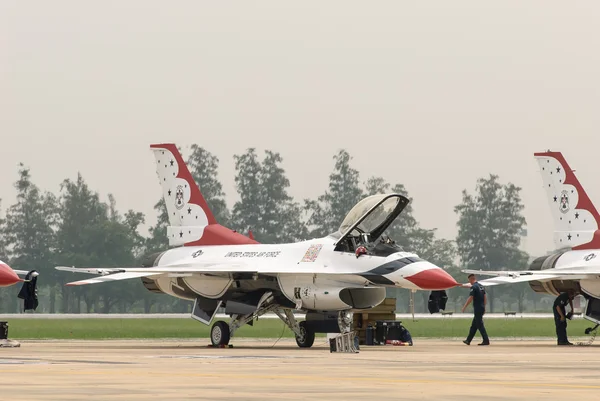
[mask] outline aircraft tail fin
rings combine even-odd
[[[257,242],[218,224],[215,218],[175,144],[154,144],[150,146],[156,160],[157,173],[162,187],[169,218],[169,226],[167,230],[170,246],[219,245],[244,244]]]
[[[570,247],[575,250],[584,249],[600,249],[600,215],[567,162],[561,153],[548,151],[549,152],[535,153],[534,155],[540,167],[543,183],[552,213],[555,227],[554,240],[557,248]]]

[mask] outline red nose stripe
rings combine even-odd
[[[431,268],[433,269],[424,270],[409,277],[406,277],[406,279],[422,289],[429,290],[442,290],[452,288],[458,284],[455,279],[443,270],[439,268]]]
[[[21,280],[15,272],[7,265],[3,263],[0,263],[0,287],[4,287],[9,286],[15,284]]]

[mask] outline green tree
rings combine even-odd
[[[489,270],[499,270],[513,267],[520,264],[523,256],[518,248],[521,239],[520,235],[526,225],[526,221],[522,214],[523,206],[520,195],[520,188],[511,183],[501,185],[498,175],[490,175],[489,178],[480,178],[477,182],[475,194],[471,195],[463,189],[462,203],[455,207],[455,211],[459,216],[458,225],[459,229],[456,241],[459,256],[464,268],[469,268]],[[490,310],[493,310],[494,290],[490,286],[489,296]]]
[[[56,244],[55,238],[56,210],[56,198],[50,193],[42,193],[39,189],[31,180],[30,170],[21,163],[18,170],[19,177],[14,186],[17,191],[17,202],[7,209],[6,218],[3,231],[1,235],[8,249],[8,255],[13,268],[23,270],[38,270],[43,276],[45,282],[54,287],[56,275],[53,267],[54,255]],[[50,312],[54,311],[55,294],[53,290],[50,296]]]
[[[167,209],[163,197],[155,204],[154,209],[157,211],[158,215],[157,221],[155,225],[149,228],[149,235],[146,239],[145,244],[145,250],[147,254],[151,253],[160,252],[169,249],[169,243],[167,233],[167,228],[169,224],[169,218]]]
[[[143,251],[144,240],[138,232],[138,226],[144,222],[143,214],[130,211],[123,218],[116,209],[116,203],[113,197],[109,195],[109,204],[102,202],[98,193],[91,190],[79,173],[76,181],[64,180],[61,186],[60,209],[61,219],[57,235],[57,239],[59,252],[57,256],[62,264],[80,266],[105,267],[132,266]],[[120,303],[124,311],[136,301],[134,294],[140,293],[137,289],[143,288],[140,282],[125,281],[102,285],[77,288],[68,287],[63,290],[63,311],[79,313],[83,302],[88,313],[93,311],[107,313]]]
[[[346,215],[364,196],[363,190],[360,187],[359,172],[350,166],[350,162],[352,158],[346,150],[340,150],[334,157],[335,165],[334,170],[329,177],[330,180],[328,190],[316,200],[305,200],[305,210],[311,214],[308,221],[311,237],[317,237],[325,236],[338,230]]]
[[[218,178],[219,159],[211,153],[198,145],[194,144],[191,147],[192,152],[187,162],[188,167],[204,198],[211,209],[216,220],[222,225],[227,226],[230,222],[231,217],[228,210],[222,185]]]
[[[364,183],[365,189],[365,195],[368,196],[380,194],[384,194],[388,193],[390,188],[390,184],[382,177],[378,177],[372,176]]]
[[[265,242],[274,243],[281,243],[298,241],[306,238],[307,234],[306,226],[302,220],[302,209],[287,192],[290,184],[284,170],[281,166],[282,160],[280,154],[267,150],[261,166],[261,170],[259,180],[261,217],[260,234],[264,239]]]
[[[236,185],[240,199],[234,206],[234,219],[236,226],[241,232],[246,233],[250,228],[258,241],[268,243],[276,243],[291,242],[306,238],[307,232],[302,217],[302,209],[288,193],[290,183],[281,165],[283,160],[280,154],[267,150],[263,160],[259,161],[254,149],[249,149],[246,153],[236,157]]]
[[[251,228],[255,234],[260,230],[262,219],[262,212],[261,205],[262,191],[260,185],[260,179],[262,167],[257,155],[255,148],[250,148],[243,155],[234,155],[236,173],[235,182],[236,188],[240,198],[234,205],[232,216],[233,219],[232,226],[238,229],[239,232],[245,233]],[[262,239],[257,237],[259,241]]]

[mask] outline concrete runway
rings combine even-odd
[[[467,346],[458,341],[416,340],[414,347],[398,346],[362,347],[360,354],[330,354],[324,338],[318,338],[313,349],[299,350],[291,340],[281,340],[271,349],[274,340],[254,340],[234,339],[232,349],[213,349],[206,346],[208,340],[186,341],[23,341],[20,348],[0,348],[0,400],[305,400],[421,400],[425,399],[458,400],[472,399],[483,400],[597,400],[600,395],[600,346],[578,347],[555,347],[552,341],[497,341],[488,347]]]

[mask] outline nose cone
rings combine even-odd
[[[15,284],[21,280],[15,272],[7,265],[1,262],[0,263],[0,287],[6,287]]]
[[[438,267],[423,270],[411,276],[404,278],[424,290],[443,290],[452,288],[458,285],[455,279],[445,271]]]

